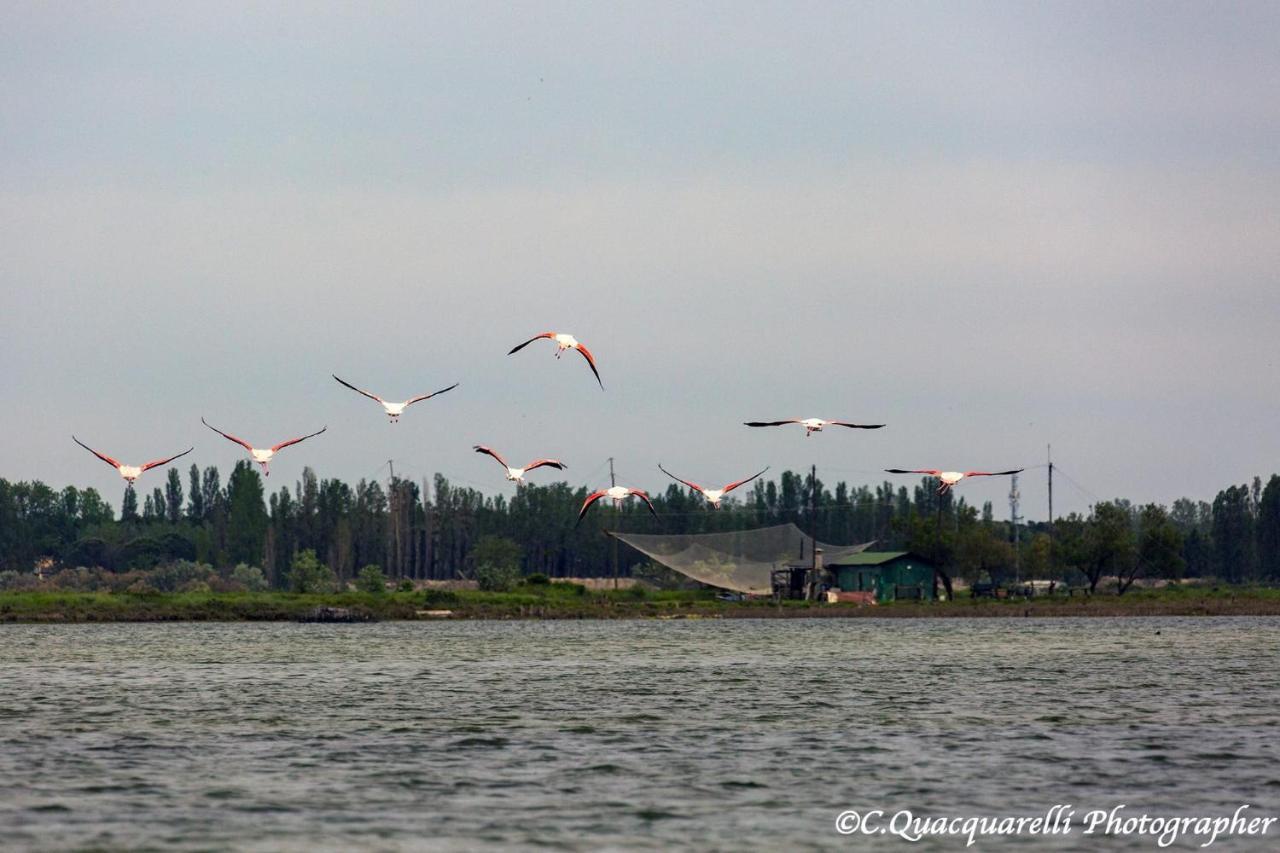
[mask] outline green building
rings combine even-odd
[[[902,598],[933,599],[934,564],[914,553],[903,551],[885,552],[865,551],[827,563],[826,567],[831,573],[836,587],[842,592],[875,590],[877,601],[890,601]]]

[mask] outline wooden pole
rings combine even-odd
[[[614,525],[614,534],[611,538],[613,588],[617,591],[619,584],[618,547],[617,534],[620,528],[622,507],[620,502],[615,502]],[[616,478],[614,470],[614,458],[609,458],[610,469],[611,487],[616,486]]]

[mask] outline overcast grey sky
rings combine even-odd
[[[824,481],[880,482],[882,467],[1000,468],[1043,465],[1047,443],[1072,482],[1055,483],[1055,510],[1081,510],[1100,497],[1167,502],[1280,470],[1277,352],[1280,324],[1280,3],[903,4],[282,4],[274,10],[225,4],[4,3],[0,21],[0,477],[97,487],[118,507],[120,478],[71,442],[70,435],[134,463],[196,445],[191,461],[228,470],[242,453],[200,425],[200,417],[262,445],[328,425],[328,434],[280,453],[268,486],[292,485],[304,466],[353,481],[396,459],[397,472],[419,477],[438,471],[469,485],[511,493],[494,464],[469,448],[486,442],[514,458],[559,455],[572,483],[606,484],[609,455],[629,486],[665,488],[655,463],[714,486],[760,469],[817,466]],[[571,331],[596,353],[606,392],[576,355],[556,362],[546,341],[507,358],[509,347],[543,330]],[[396,400],[461,381],[461,388],[413,408],[393,427],[374,404],[337,385],[330,372]],[[880,432],[748,430],[741,421],[800,416],[887,422]],[[1033,467],[1021,480],[1024,516],[1045,517],[1044,470]],[[1008,482],[976,480],[959,491],[1006,514]]]

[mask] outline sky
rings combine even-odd
[[[1085,511],[1098,500],[1211,500],[1220,488],[1280,471],[1280,50],[1280,5],[1272,3],[661,3],[105,4],[4,2],[0,16],[0,478],[97,488],[118,507],[122,481],[70,438],[134,463],[196,447],[182,462],[229,469],[244,453],[199,424],[201,417],[260,446],[327,426],[326,434],[281,452],[267,487],[292,486],[305,466],[344,480],[440,474],[490,493],[513,493],[493,461],[469,450],[483,442],[518,464],[541,455],[563,459],[571,484],[607,485],[609,456],[623,485],[665,489],[658,465],[713,487],[758,471],[817,468],[824,483],[917,483],[881,468],[1003,469],[1021,466],[1022,516],[1046,518],[1046,449],[1052,444],[1055,512]],[[545,330],[572,332],[596,354],[605,391],[573,352],[556,361],[546,340],[508,357],[509,348]],[[395,400],[462,383],[390,425],[377,405],[336,384],[333,374]],[[795,417],[887,423],[881,431],[748,429],[741,422]],[[1008,517],[1008,481],[966,481],[959,494]]]

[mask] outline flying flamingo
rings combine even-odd
[[[524,477],[525,473],[539,467],[547,466],[563,470],[568,467],[561,462],[553,459],[537,459],[520,468],[510,467],[498,452],[486,446],[476,445],[474,451],[492,456],[497,462],[505,468],[507,480],[516,482],[518,486],[524,483]]]
[[[752,427],[763,427],[784,425],[794,423],[804,425],[807,438],[814,432],[821,432],[824,427],[832,425],[858,429],[880,429],[886,424],[858,424],[835,420],[826,420],[818,418],[812,418],[802,419],[794,418],[790,419],[768,422],[745,422],[745,425]]]
[[[594,492],[586,498],[578,516],[579,524],[591,505],[597,500],[603,497],[610,498],[614,503],[615,507],[620,509],[622,501],[628,497],[634,495],[640,498],[647,506],[650,512],[656,517],[656,512],[647,493],[642,490],[620,486],[614,486],[610,488]]]
[[[224,432],[211,425],[202,417],[202,423],[225,438],[244,447],[250,455],[262,468],[264,476],[269,476],[269,464],[276,453],[286,447],[293,445],[320,434],[327,430],[327,426],[316,432],[296,438],[281,442],[266,449],[255,448],[244,440]]]
[[[73,440],[82,447],[113,467],[128,483],[132,484],[143,473],[153,468],[165,465],[174,460],[191,452],[193,448],[168,458],[151,461],[139,466],[125,465],[112,458],[89,447],[80,441],[73,434]]]
[[[398,419],[408,406],[454,389],[458,387],[458,383],[430,394],[420,395],[402,402],[389,402],[379,396],[361,389],[331,374],[335,380],[346,387],[374,400],[381,404],[389,418],[391,423],[398,423]]]
[[[757,478],[767,471],[768,467],[752,476],[729,484],[720,489],[707,489],[692,482],[681,479],[668,471],[659,463],[658,467],[671,478],[701,493],[714,509],[719,509],[723,498],[727,493]]]
[[[938,478],[941,482],[937,490],[938,495],[944,494],[966,477],[985,476],[998,476],[1015,474],[1025,470],[1020,468],[1011,470],[996,472],[972,471],[963,472],[949,471],[942,471],[934,469],[907,470],[901,469],[884,469],[889,473],[901,474],[910,473],[930,475]]]
[[[508,355],[513,354],[536,340],[544,338],[552,339],[557,345],[556,357],[559,358],[563,351],[567,349],[574,349],[581,353],[585,358],[602,389],[603,385],[593,357],[590,351],[572,335],[568,334],[549,332],[544,332],[520,344],[509,351]]]

